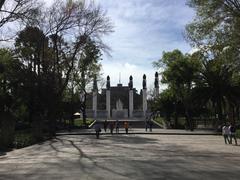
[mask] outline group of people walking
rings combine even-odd
[[[232,144],[232,139],[234,139],[235,143],[235,145],[237,145],[236,130],[235,126],[232,124],[229,125],[225,124],[222,128],[222,134],[224,138],[225,144]]]
[[[111,134],[113,134],[114,129],[116,130],[116,134],[120,133],[119,132],[119,130],[121,123],[119,120],[113,121],[109,121],[109,123],[106,119],[103,123],[103,127],[106,134],[108,127],[109,129]],[[96,132],[96,137],[99,138],[99,135],[101,131],[101,125],[98,123],[97,122],[94,126],[94,128]],[[124,121],[123,126],[125,130],[126,134],[128,134],[129,124],[129,122],[128,121]]]

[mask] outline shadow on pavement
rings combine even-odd
[[[119,135],[107,136],[103,136],[96,140],[94,136],[74,136],[65,136],[53,139],[43,145],[28,149],[24,156],[19,156],[15,155],[16,163],[2,163],[0,168],[5,170],[3,174],[0,169],[0,179],[64,179],[137,179],[141,180],[150,179],[184,179],[188,180],[207,179],[237,179],[240,175],[240,153],[208,151],[207,147],[203,150],[192,149],[185,144],[181,145],[170,142],[164,143],[158,139],[144,137],[140,136]],[[34,160],[32,165],[24,162],[19,166],[17,161],[27,156],[26,161],[30,159]],[[38,162],[39,155],[50,153],[49,159],[45,158],[43,162]],[[37,166],[33,165],[40,164]]]

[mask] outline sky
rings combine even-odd
[[[160,59],[163,51],[171,51],[175,49],[180,49],[183,53],[187,53],[191,51],[191,48],[184,38],[183,34],[184,34],[185,25],[191,22],[194,17],[194,11],[186,5],[186,0],[106,0],[95,0],[106,12],[107,15],[113,23],[114,27],[114,32],[111,34],[103,38],[104,42],[111,48],[110,52],[111,56],[103,55],[102,65],[103,69],[103,78],[109,75],[111,79],[111,85],[116,86],[120,79],[123,85],[127,85],[129,81],[129,76],[133,75],[133,84],[139,91],[142,87],[142,77],[145,73],[147,77],[147,87],[149,90],[153,88],[154,76],[156,69],[152,66],[152,62]],[[160,84],[160,89],[164,89],[165,85]],[[121,78],[118,77],[121,73]]]
[[[152,62],[161,59],[162,51],[171,51],[175,49],[178,49],[185,53],[191,52],[193,50],[184,38],[185,25],[191,22],[194,17],[194,10],[185,5],[187,0],[93,0],[98,5],[100,5],[110,19],[114,26],[114,32],[104,37],[103,38],[104,43],[111,48],[110,56],[103,54],[102,61],[102,78],[105,79],[109,75],[111,79],[111,85],[116,86],[120,82],[124,85],[128,85],[130,75],[133,75],[133,86],[139,91],[142,87],[142,79],[144,73],[147,77],[147,87],[150,91],[154,86],[154,75],[157,70],[153,67]],[[48,6],[54,1],[52,0],[44,0],[45,4]],[[166,85],[160,84],[160,90],[166,88]]]

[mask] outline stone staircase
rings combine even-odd
[[[129,123],[129,127],[132,128],[145,128],[145,121],[143,120],[126,119],[120,119],[119,122],[120,128],[124,128],[123,125],[125,121],[128,121]],[[156,123],[156,122],[152,121],[153,123],[152,128],[163,128]],[[95,124],[97,123],[101,125],[102,128],[103,126],[104,120],[96,120]],[[110,122],[116,122],[116,120],[107,120],[108,124]]]

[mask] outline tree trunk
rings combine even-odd
[[[39,114],[35,113],[33,116],[32,129],[32,133],[35,141],[36,140],[38,142],[43,140],[44,139],[43,130],[43,122],[41,116]]]
[[[194,126],[193,121],[188,108],[185,108],[185,115],[187,124],[190,130],[193,131],[194,130]]]
[[[88,125],[86,123],[86,117],[87,119],[86,114],[86,91],[84,94],[84,98],[82,110],[83,118],[83,122],[84,126]]]
[[[177,105],[175,102],[174,107],[174,125],[177,130],[178,127],[178,112]]]
[[[236,115],[237,117],[236,116],[238,123],[240,120],[240,116],[239,105],[237,105],[236,110]]]
[[[217,123],[217,127],[223,123],[223,119],[222,106],[220,101],[218,99],[217,104],[217,112],[218,116]]]

